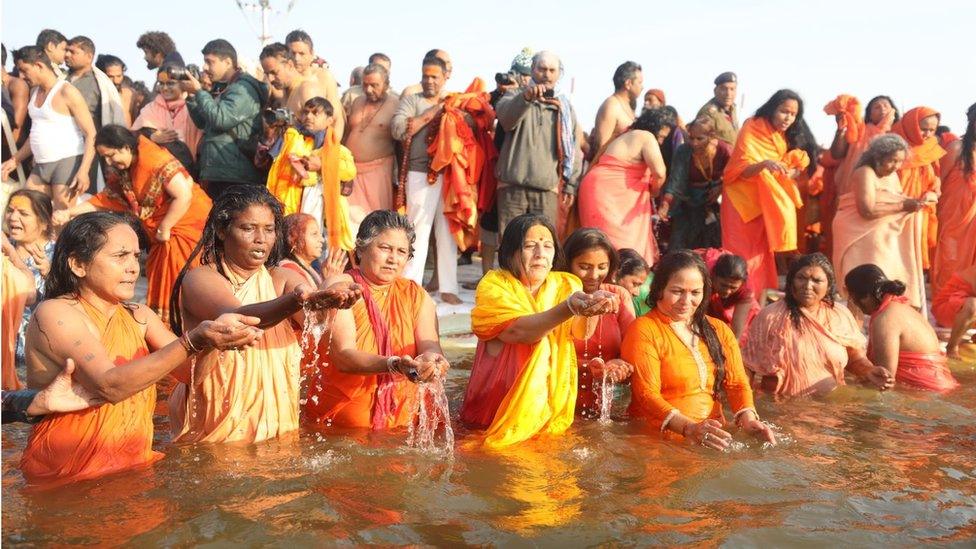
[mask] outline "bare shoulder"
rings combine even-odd
[[[54,325],[61,326],[65,325],[64,321],[82,317],[83,313],[75,307],[66,299],[56,298],[42,301],[35,310],[33,318],[39,323],[43,325],[50,323]]]

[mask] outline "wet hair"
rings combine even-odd
[[[656,308],[674,274],[681,270],[690,269],[698,270],[703,281],[703,296],[710,296],[712,292],[711,281],[706,265],[698,254],[689,250],[679,250],[666,254],[655,267],[654,276],[646,302],[649,307]],[[713,397],[718,400],[726,377],[725,364],[726,358],[716,331],[706,317],[708,305],[707,299],[704,297],[692,316],[691,323],[692,332],[703,340],[716,367]]]
[[[383,53],[378,52],[369,56],[368,61],[369,65],[377,64],[378,61],[384,61],[388,64],[392,65],[390,57]]]
[[[963,173],[968,175],[974,173],[973,156],[973,152],[976,147],[976,102],[968,108],[966,115],[967,119],[966,131],[961,141],[962,143],[960,157],[962,161]]]
[[[872,98],[867,104],[865,108],[864,118],[865,122],[870,121],[870,113],[875,103],[882,100],[888,101],[895,113],[893,121],[898,121],[900,118],[900,112],[891,98],[885,95],[879,95]]]
[[[578,228],[566,240],[563,245],[564,264],[560,265],[556,270],[571,272],[573,259],[582,254],[593,249],[602,249],[608,257],[609,269],[605,281],[613,280],[620,263],[620,258],[618,252],[613,246],[609,238],[603,231],[593,228]]]
[[[128,148],[132,151],[133,155],[137,155],[138,145],[138,134],[134,133],[123,126],[115,124],[110,124],[102,127],[96,134],[94,146],[97,147],[101,146],[116,149]]]
[[[66,36],[56,30],[50,29],[44,29],[38,34],[35,45],[43,50],[50,44],[54,44],[56,46],[62,42],[67,42]]]
[[[389,84],[389,71],[383,66],[379,64],[372,63],[363,68],[362,77],[365,78],[365,76],[372,74],[378,74],[382,77],[386,84]]]
[[[650,132],[656,136],[663,127],[669,127],[673,129],[677,126],[677,119],[673,110],[666,107],[658,107],[650,109],[644,110],[638,118],[634,122],[630,128],[632,130],[642,130]]]
[[[304,108],[312,110],[321,110],[328,116],[334,116],[334,108],[330,101],[320,96],[316,96],[307,100],[304,105]]]
[[[646,261],[636,250],[629,248],[621,248],[618,252],[620,263],[614,279],[618,280],[626,276],[634,275],[642,271],[646,273],[650,272],[650,267]]]
[[[167,33],[159,31],[149,31],[142,34],[138,39],[136,43],[136,47],[150,52],[154,54],[166,56],[174,52],[176,47],[174,42]]]
[[[865,264],[854,268],[845,277],[845,285],[850,296],[857,301],[871,296],[879,301],[886,295],[902,296],[906,290],[906,286],[902,281],[888,279],[880,267],[874,264]]]
[[[881,163],[899,151],[906,151],[910,150],[907,143],[900,135],[889,133],[877,137],[872,140],[857,162],[856,167],[868,166],[877,171]]]
[[[219,58],[226,59],[230,59],[235,68],[238,64],[238,58],[236,50],[231,43],[224,39],[216,39],[207,42],[201,51],[202,55],[213,55]]]
[[[294,251],[297,248],[304,248],[306,244],[305,235],[308,226],[317,222],[315,218],[308,214],[299,212],[288,215],[283,218],[283,230],[285,243],[284,250],[284,257],[290,259],[311,275],[313,280],[319,275],[310,271],[303,261],[300,261],[297,255]]]
[[[806,170],[807,174],[812,175],[816,170],[820,149],[804,118],[804,104],[802,99],[794,90],[782,89],[776,92],[756,111],[755,116],[764,118],[770,122],[778,107],[788,100],[795,100],[798,106],[796,118],[785,132],[788,149],[800,149],[807,152],[810,163]]]
[[[439,66],[445,75],[447,72],[447,65],[442,59],[432,56],[428,56],[423,59],[422,67],[431,66]]]
[[[627,82],[634,79],[638,73],[642,71],[642,67],[638,63],[631,61],[626,61],[617,67],[613,76],[613,83],[616,91],[623,89]]]
[[[281,61],[289,61],[293,63],[295,62],[295,58],[289,48],[284,44],[279,42],[275,42],[264,47],[261,51],[259,56],[259,60],[262,60],[273,57]]]
[[[31,208],[38,219],[38,222],[45,227],[44,234],[49,239],[54,236],[54,229],[52,221],[53,210],[53,206],[51,198],[43,192],[25,188],[12,192],[7,201],[8,208],[11,201],[16,197],[22,196],[27,198],[31,204]],[[4,224],[6,225],[6,219]]]
[[[809,267],[818,267],[823,270],[827,278],[828,286],[827,291],[822,301],[832,307],[837,293],[835,272],[831,263],[825,255],[819,252],[801,256],[790,265],[786,278],[785,295],[784,299],[794,326],[799,329],[802,316],[799,304],[793,292],[793,282],[800,270]]]
[[[106,243],[108,230],[118,225],[129,225],[127,219],[115,212],[89,212],[78,216],[67,223],[60,233],[55,245],[49,273],[45,281],[44,300],[67,296],[77,296],[81,279],[71,270],[68,259],[72,257],[84,264],[90,263],[98,252]]]
[[[99,54],[95,62],[95,66],[104,72],[110,67],[115,66],[119,66],[124,73],[127,69],[127,67],[123,61],[117,56],[109,54]]]
[[[521,278],[523,271],[519,255],[528,231],[534,226],[542,226],[549,230],[554,242],[554,252],[553,266],[564,265],[562,248],[556,238],[557,232],[551,221],[543,215],[534,213],[525,213],[514,218],[506,225],[498,248],[497,255],[499,266],[513,275],[517,278]]]
[[[287,45],[296,42],[301,42],[307,44],[310,51],[314,51],[314,47],[312,39],[308,33],[301,29],[297,29],[290,32],[286,35],[285,42]]]
[[[390,230],[401,230],[406,234],[409,244],[409,257],[413,259],[416,236],[415,229],[407,217],[391,210],[374,210],[363,219],[356,236],[354,255],[357,264],[359,260],[359,252],[366,248],[383,233]]]
[[[41,47],[35,46],[25,46],[13,52],[13,60],[15,64],[21,62],[27,64],[32,64],[39,63],[53,72],[50,59]]]
[[[714,276],[726,279],[743,281],[744,282],[748,280],[748,265],[743,257],[730,253],[726,253],[719,256],[712,268],[711,273]]]
[[[274,218],[276,241],[272,247],[264,264],[268,268],[276,266],[283,255],[283,224],[282,205],[268,190],[265,186],[251,185],[234,185],[228,189],[214,202],[199,240],[176,279],[170,299],[171,314],[170,322],[173,333],[182,334],[182,315],[180,301],[183,280],[198,257],[200,266],[213,264],[216,271],[227,278],[223,265],[224,253],[224,244],[219,235],[228,230],[236,217],[252,206],[264,206],[271,210]]]
[[[85,36],[80,35],[72,38],[68,41],[68,46],[74,45],[78,46],[84,51],[94,56],[96,50],[94,42],[89,38]]]

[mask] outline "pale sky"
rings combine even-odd
[[[584,129],[590,130],[598,104],[612,92],[611,76],[617,64],[630,59],[643,65],[645,87],[664,89],[668,100],[687,121],[711,95],[713,77],[725,70],[737,71],[743,114],[750,114],[777,89],[790,86],[806,101],[807,120],[822,144],[828,145],[836,124],[821,111],[825,103],[840,93],[854,94],[864,103],[878,93],[892,96],[901,111],[924,104],[941,111],[944,123],[960,136],[964,129],[966,108],[976,100],[976,57],[971,43],[976,21],[976,0],[803,1],[771,0],[654,2],[633,2],[500,0],[487,2],[423,2],[294,0],[291,12],[285,13],[288,1],[270,0],[277,13],[270,17],[270,35],[281,42],[289,29],[304,28],[314,39],[316,53],[328,60],[343,87],[353,66],[364,65],[370,53],[382,51],[393,59],[392,81],[397,90],[418,80],[423,52],[436,47],[450,51],[455,68],[448,89],[461,90],[477,75],[493,85],[493,73],[507,70],[513,57],[524,47],[554,51],[566,66],[565,85],[575,81],[573,100]],[[200,63],[202,46],[211,38],[225,38],[234,44],[241,58],[256,60],[261,45],[234,0],[185,0],[112,2],[103,0],[5,0],[2,4],[2,41],[9,48],[32,44],[41,28],[52,27],[69,37],[82,34],[94,40],[98,52],[116,54],[126,62],[133,80],[153,81],[134,42],[146,30],[168,31],[187,62]],[[252,13],[249,19],[260,30],[259,18]]]

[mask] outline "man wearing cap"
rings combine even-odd
[[[594,128],[591,135],[590,149],[593,154],[593,160],[596,161],[604,146],[614,138],[626,131],[633,123],[636,118],[636,102],[643,90],[643,79],[641,66],[633,61],[626,61],[617,67],[613,76],[614,93],[603,102],[599,108],[596,116]]]
[[[737,75],[733,72],[729,71],[719,74],[714,81],[714,97],[705,104],[699,111],[696,117],[706,117],[712,119],[715,125],[715,136],[720,139],[734,146],[739,128],[735,102],[737,90]]]

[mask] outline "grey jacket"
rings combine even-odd
[[[496,109],[498,124],[507,132],[496,165],[496,177],[501,184],[520,186],[546,191],[556,191],[559,183],[559,167],[557,133],[559,114],[555,106],[539,102],[528,102],[523,97],[524,87],[509,92],[499,100]],[[581,174],[582,155],[578,139],[572,176],[562,191],[575,195]],[[573,132],[578,135],[578,123],[575,112],[570,104]]]

